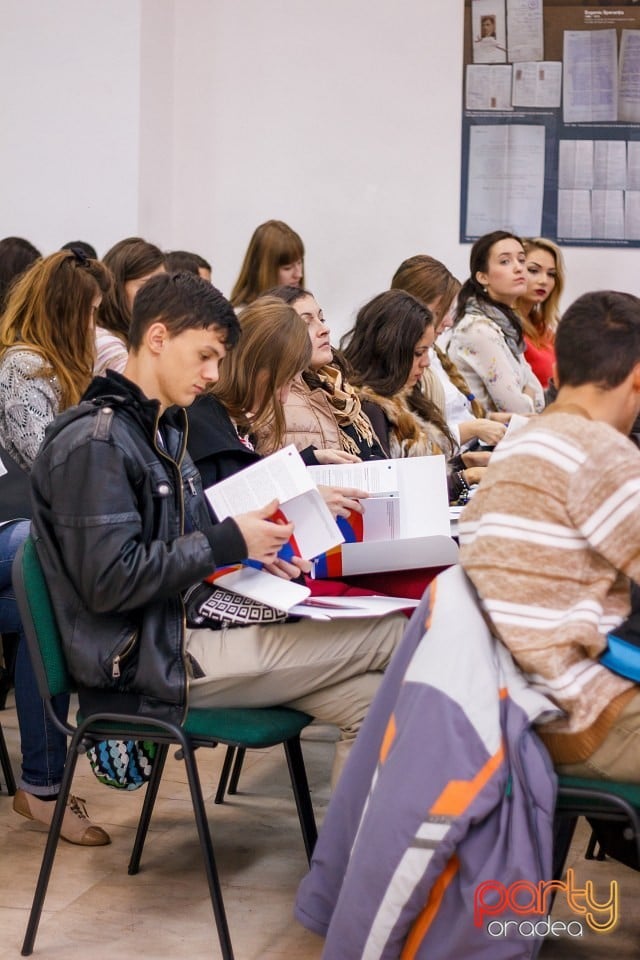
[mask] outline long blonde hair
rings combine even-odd
[[[104,265],[74,250],[65,250],[35,262],[12,286],[0,323],[0,358],[11,348],[22,347],[38,354],[46,362],[42,375],[56,378],[61,392],[60,411],[77,403],[92,378],[95,354],[95,330],[92,313],[93,299],[109,290],[112,282],[110,273]]]
[[[257,227],[252,236],[238,277],[231,292],[230,301],[235,307],[251,304],[254,300],[279,283],[279,268],[304,259],[304,245],[299,235],[284,222],[277,220],[270,220]],[[304,287],[304,270],[299,286]]]
[[[276,297],[266,296],[257,299],[239,315],[241,331],[238,343],[228,354],[221,366],[220,379],[210,391],[224,404],[240,431],[256,435],[269,425],[270,450],[280,449],[286,429],[284,409],[277,393],[309,365],[312,349],[306,323],[293,308]]]
[[[556,278],[554,288],[548,298],[542,303],[534,305],[528,317],[519,309],[523,332],[533,344],[539,347],[553,340],[560,316],[559,305],[565,282],[565,267],[563,258],[560,248],[553,242],[545,238],[522,239],[527,259],[533,250],[540,249],[550,254],[555,261]],[[520,304],[515,304],[518,309]]]

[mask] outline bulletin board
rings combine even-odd
[[[546,236],[563,245],[640,247],[640,2],[615,3],[580,0],[465,0],[463,79],[460,241],[471,242],[494,229],[507,229],[520,236]]]

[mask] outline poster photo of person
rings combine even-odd
[[[507,59],[506,30],[506,20],[504,0],[472,0],[472,9],[473,63],[505,63]]]

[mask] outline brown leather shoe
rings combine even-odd
[[[61,837],[71,843],[89,846],[108,845],[111,841],[109,834],[102,828],[92,823],[88,816],[84,799],[69,795],[61,829]],[[55,801],[44,801],[22,789],[18,789],[13,799],[13,808],[15,812],[31,820],[50,826],[55,806]]]

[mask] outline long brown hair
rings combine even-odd
[[[108,269],[101,263],[72,250],[55,253],[34,263],[12,286],[0,324],[0,358],[10,348],[23,347],[37,353],[46,362],[42,375],[56,378],[61,391],[61,410],[77,403],[92,378],[95,355],[95,332],[92,311],[93,299],[109,292],[112,281]]]
[[[415,347],[428,327],[433,325],[433,315],[423,302],[405,291],[392,290],[377,295],[357,313],[355,326],[341,339],[341,347],[351,370],[350,379],[353,386],[360,387],[366,386],[382,397],[393,397],[404,390],[413,365]],[[435,404],[416,386],[406,396],[408,404],[417,414],[433,424],[448,439],[452,453],[456,445],[445,420]]]
[[[535,304],[529,316],[520,313],[522,327],[525,334],[538,348],[553,338],[560,318],[559,303],[564,288],[565,278],[565,270],[564,261],[560,248],[553,242],[545,238],[523,239],[525,253],[528,259],[533,251],[539,249],[549,253],[552,257],[555,264],[556,276],[554,288],[549,296],[542,304]]]
[[[451,273],[445,265],[436,259],[427,255],[416,255],[403,261],[395,272],[391,282],[391,289],[402,289],[418,298],[434,312],[436,331],[453,304],[461,288],[461,284]],[[450,381],[469,401],[473,413],[476,417],[485,418],[486,412],[480,401],[476,400],[465,379],[455,364],[439,346],[434,343],[434,349],[442,366]]]
[[[256,228],[249,243],[239,275],[232,290],[230,301],[235,306],[247,305],[279,283],[278,274],[279,268],[304,259],[305,252],[303,243],[299,235],[284,222],[277,220],[269,220]],[[304,288],[304,267],[300,285]]]
[[[276,450],[281,446],[286,429],[283,407],[277,393],[309,364],[312,350],[306,324],[294,309],[278,298],[265,296],[257,299],[241,313],[239,319],[241,331],[238,343],[222,362],[219,382],[211,390],[224,405],[242,432],[257,434],[264,426],[269,426],[271,449]]]
[[[140,238],[132,237],[123,239],[110,248],[103,258],[103,262],[112,273],[114,280],[113,288],[108,295],[104,297],[98,313],[98,321],[99,325],[122,339],[128,347],[128,333],[131,320],[131,311],[128,304],[125,289],[126,281],[135,280],[154,272],[165,264],[164,254],[158,247]]]

